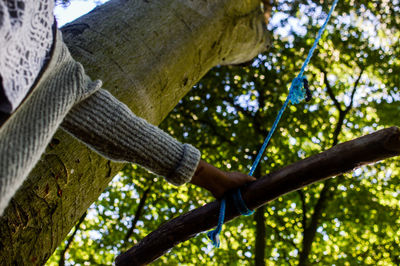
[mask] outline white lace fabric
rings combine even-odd
[[[7,113],[12,113],[19,105],[28,93],[46,62],[50,53],[53,42],[53,32],[52,28],[54,21],[53,11],[54,5],[54,0],[0,0],[0,76],[1,80],[0,89],[2,93],[0,95],[0,111]]]

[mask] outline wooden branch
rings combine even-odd
[[[350,171],[361,166],[379,161],[383,159],[400,155],[400,128],[392,127],[338,145],[326,151],[297,162],[264,177],[242,188],[243,198],[249,208],[255,209],[278,197],[318,181]],[[116,258],[116,265],[142,265],[152,262],[176,245],[194,236],[199,233],[215,227],[217,223],[219,210],[219,202],[215,201],[178,217],[164,224],[126,252]],[[229,200],[226,207],[226,222],[240,215]]]
[[[302,205],[302,224],[303,234],[304,236],[304,232],[307,227],[307,215],[306,217],[307,212],[307,208],[305,198],[305,196],[302,190],[299,190],[297,191],[301,201]]]
[[[72,243],[76,234],[79,229],[81,224],[82,224],[85,219],[87,215],[87,210],[81,217],[78,222],[75,226],[75,228],[71,236],[68,238],[67,243],[65,247],[60,254],[59,266],[64,266],[65,264],[65,255],[67,251]]]
[[[342,112],[343,111],[341,106],[334,93],[333,92],[332,87],[331,87],[327,78],[327,72],[325,70],[321,69],[320,70],[324,75],[324,82],[326,86],[327,91],[329,96],[339,111],[340,112]]]
[[[314,210],[309,225],[303,228],[303,234],[302,249],[299,255],[299,261],[298,265],[301,266],[307,265],[309,255],[311,251],[312,245],[316,234],[320,219],[328,201],[332,198],[332,192],[330,191],[331,185],[331,180],[324,181],[324,186],[319,196],[320,196],[315,206],[314,205]]]
[[[141,216],[143,210],[145,206],[146,201],[149,193],[154,183],[154,181],[151,181],[151,183],[147,189],[146,189],[141,197],[133,219],[131,225],[126,234],[124,238],[124,242],[123,247],[124,247],[130,242],[128,242],[132,235],[138,221]]]
[[[364,71],[364,67],[363,69],[362,67],[359,75],[355,82],[352,92],[351,91],[350,101],[349,105],[346,107],[345,112],[348,113],[351,109],[353,107],[354,97],[359,84],[361,78]]]

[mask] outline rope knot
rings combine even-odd
[[[216,229],[212,230],[207,233],[207,235],[212,242],[213,246],[217,248],[221,245],[220,244],[219,235],[222,229],[222,226],[224,222],[225,216],[226,202],[226,198],[221,199],[221,204],[218,222]],[[234,191],[227,196],[233,197],[232,198],[233,202],[236,208],[241,215],[248,216],[253,214],[255,210],[250,210],[247,206],[242,197],[240,188]]]
[[[311,94],[308,85],[308,81],[305,77],[301,76],[302,77],[296,77],[292,82],[291,88],[289,92],[289,100],[290,100],[292,104],[297,104],[301,102],[304,98],[308,102],[311,98]]]

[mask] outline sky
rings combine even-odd
[[[58,23],[58,27],[60,27],[67,23],[72,21],[81,16],[89,12],[97,6],[97,5],[102,4],[108,1],[109,0],[71,0],[71,2],[65,7],[62,5],[57,5],[54,10],[54,13]]]

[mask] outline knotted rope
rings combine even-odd
[[[309,101],[311,98],[311,93],[308,87],[308,81],[303,75],[306,68],[310,61],[329,20],[339,0],[334,0],[332,6],[324,23],[320,29],[316,38],[307,56],[297,77],[293,79],[289,91],[289,93],[274,122],[251,168],[249,175],[252,176],[261,159],[262,156],[287,106],[290,102],[293,104],[297,104],[304,100]],[[225,219],[226,197],[221,200],[221,204],[218,223],[216,228],[208,232],[207,234],[215,248],[220,246],[219,236]],[[232,199],[235,206],[239,213],[242,215],[248,216],[254,213],[254,210],[249,210],[242,197],[240,189],[238,189],[232,193]]]

